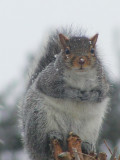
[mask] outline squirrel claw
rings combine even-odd
[[[70,154],[70,152],[63,152],[59,154],[58,157],[60,160],[72,160],[72,158]]]
[[[81,140],[79,136],[76,134],[72,132],[70,132],[68,136],[68,140],[70,136],[71,137],[77,137],[78,140]]]

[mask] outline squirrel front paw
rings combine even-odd
[[[57,140],[61,143],[63,143],[63,138],[62,134],[57,131],[50,131],[48,135],[49,141],[57,139],[55,140]]]
[[[94,145],[88,142],[82,142],[81,146],[82,150],[82,151],[84,154],[88,154],[95,151],[95,149]]]
[[[50,153],[50,157],[55,160],[59,160],[58,156],[63,152],[62,147],[63,142],[63,138],[62,134],[57,131],[50,131],[48,134],[48,139],[50,144],[49,145]]]

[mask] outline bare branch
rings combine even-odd
[[[106,141],[105,139],[104,142],[107,148],[111,154],[112,155],[113,154],[111,150]]]
[[[117,147],[115,147],[112,155],[110,159],[111,160],[115,160],[116,158]]]

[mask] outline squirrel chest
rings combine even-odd
[[[84,91],[85,90],[90,90],[98,86],[97,73],[98,72],[94,69],[92,70],[91,70],[88,72],[89,71],[85,72],[77,72],[69,70],[65,71],[64,74],[64,79],[67,85],[69,85],[71,87],[80,89]]]
[[[44,98],[45,98],[44,101],[46,105],[46,102],[49,109],[48,114],[49,128],[54,130],[59,128],[59,124],[61,127],[62,128],[63,127],[64,132],[75,131],[78,135],[81,127],[85,134],[86,132],[87,134],[87,129],[88,131],[90,127],[92,131],[96,129],[98,127],[100,127],[101,122],[101,118],[105,115],[102,113],[104,113],[106,109],[106,105],[108,102],[108,98],[104,99],[103,101],[99,103],[85,102],[77,102],[74,100],[62,99],[50,97],[45,95]],[[85,73],[75,73],[72,71],[65,71],[64,74],[64,79],[67,85],[71,87],[80,89],[84,91],[84,90],[88,90],[88,91],[98,86],[97,77],[95,76],[96,74],[96,70],[92,70],[92,71]],[[85,139],[84,135],[81,136],[83,136],[82,139]],[[90,133],[88,134],[95,135],[91,133]],[[86,137],[89,135],[85,135]],[[84,130],[85,128],[85,132]]]

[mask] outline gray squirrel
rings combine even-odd
[[[63,31],[56,31],[51,34],[46,45],[42,56],[39,61],[29,82],[22,104],[22,114],[23,134],[23,138],[25,146],[32,160],[50,160],[57,159],[52,151],[55,149],[52,142],[55,140],[61,149],[61,152],[68,150],[67,138],[70,136],[70,132],[73,132],[73,136],[76,135],[82,139],[82,149],[83,153],[89,153],[95,149],[96,144],[104,117],[106,112],[109,101],[109,83],[106,77],[106,73],[98,55],[96,44],[98,37],[98,33],[91,38],[86,37],[80,33],[72,32],[68,29],[64,29]]]

